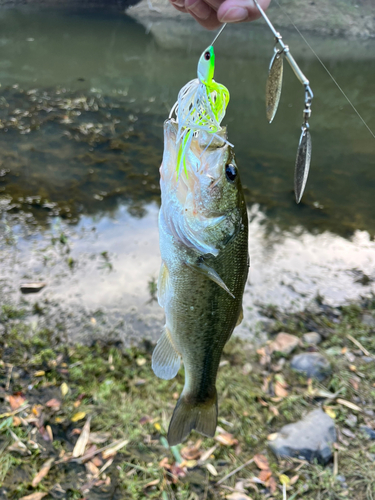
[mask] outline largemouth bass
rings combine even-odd
[[[216,430],[218,409],[215,383],[222,351],[237,324],[242,321],[242,297],[248,273],[248,221],[245,201],[233,151],[226,141],[226,129],[215,135],[202,131],[192,141],[186,156],[187,173],[176,174],[177,153],[176,148],[177,123],[171,119],[164,123],[164,154],[160,170],[162,202],[159,215],[160,246],[162,261],[158,283],[158,299],[166,314],[165,329],[153,352],[152,366],[156,375],[164,379],[171,379],[177,375],[182,357],[185,369],[185,385],[174,411],[169,427],[168,440],[170,445],[177,445],[194,429],[206,436],[212,437]]]

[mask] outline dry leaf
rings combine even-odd
[[[111,437],[111,433],[109,432],[100,432],[102,433],[96,432],[91,432],[89,438],[89,443],[96,444],[102,444],[108,441]]]
[[[102,455],[103,459],[106,459],[114,455],[122,448],[128,444],[129,440],[122,440],[122,441],[112,447],[107,449],[108,450],[103,451]]]
[[[259,476],[258,476],[261,481],[266,482],[272,475],[271,471],[269,469],[265,469],[260,471]]]
[[[43,465],[39,472],[37,473],[32,482],[32,486],[35,487],[37,486],[48,473],[51,467],[54,462],[54,458],[49,458]]]
[[[164,457],[159,463],[159,467],[169,469],[172,467],[170,465],[167,457]]]
[[[45,371],[43,370],[38,370],[40,371],[36,371],[34,374],[35,377],[41,377],[45,375]]]
[[[351,402],[340,398],[339,397],[336,401],[336,402],[353,410],[354,411],[362,412],[362,409],[358,406]]]
[[[215,452],[218,446],[219,445],[215,445],[209,449],[203,453],[202,453],[201,457],[199,461],[199,463],[202,463],[209,459],[211,455]]]
[[[277,490],[277,484],[275,478],[272,476],[268,479],[267,486],[270,490],[273,495]]]
[[[269,346],[271,353],[276,351],[285,354],[290,354],[299,344],[299,338],[294,335],[288,334],[289,333],[279,332],[273,342]]]
[[[233,500],[251,500],[253,499],[244,493],[240,492],[234,492],[229,495],[225,497],[228,499]]]
[[[139,367],[143,366],[146,362],[147,361],[146,358],[140,357],[136,359],[136,362]]]
[[[90,432],[90,423],[91,417],[89,417],[86,422],[78,439],[74,447],[72,454],[72,456],[76,458],[82,456],[84,453],[89,440]]]
[[[13,423],[11,424],[15,427],[17,427],[21,425],[22,421],[21,421],[20,417],[16,416],[13,417]]]
[[[217,476],[218,474],[215,468],[212,464],[208,463],[207,465],[206,463],[206,467],[209,472],[214,476]]]
[[[55,398],[48,400],[45,406],[50,408],[54,410],[55,411],[59,410],[61,406],[61,402]]]
[[[83,419],[86,415],[86,412],[80,411],[82,412],[79,412],[75,413],[71,419],[72,422],[76,422]]]
[[[284,388],[282,383],[279,381],[278,380],[275,384],[275,393],[277,397],[279,397],[284,398],[288,396],[288,391]]]
[[[38,492],[25,496],[21,497],[19,500],[40,500],[44,498],[44,497],[48,495],[48,493],[42,492]]]
[[[334,410],[333,409],[329,407],[325,407],[324,409],[325,413],[333,419],[335,419],[336,418],[336,414]]]
[[[60,387],[61,392],[63,397],[65,397],[69,391],[69,389],[68,385],[64,382],[63,382]]]
[[[49,439],[50,442],[53,442],[53,434],[52,429],[50,425],[48,425],[47,424],[46,429]]]
[[[238,444],[238,440],[234,438],[234,437],[232,434],[225,432],[218,434],[214,439],[221,444],[225,446],[232,446]]]
[[[200,458],[201,454],[201,453],[199,449],[203,441],[199,439],[193,446],[185,447],[180,452],[183,458],[187,460],[196,460]]]
[[[99,474],[99,469],[92,461],[88,461],[90,462],[85,463],[86,470],[93,476],[98,476]]]
[[[269,464],[267,459],[264,455],[258,454],[256,454],[253,458],[255,463],[259,469],[264,470],[269,470]]]
[[[156,479],[148,483],[143,487],[146,488],[153,486],[156,486],[158,483],[159,485],[160,479]]]
[[[23,395],[19,394],[15,394],[17,395],[10,395],[8,399],[9,403],[11,407],[12,411],[16,410],[22,406],[26,401],[26,399]]]

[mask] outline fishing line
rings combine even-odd
[[[364,119],[357,109],[346,94],[337,81],[326,66],[322,60],[295,24],[290,16],[286,11],[280,4],[278,0],[275,0],[280,9],[284,15],[286,15],[289,20],[298,33],[325,70],[340,91],[364,125],[370,133],[375,140],[375,135],[374,133]]]

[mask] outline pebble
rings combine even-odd
[[[375,438],[375,430],[371,429],[371,428],[364,425],[361,425],[360,428],[371,440],[374,440]]]
[[[305,344],[312,345],[318,345],[322,340],[322,338],[320,334],[316,332],[308,332],[310,333],[305,333],[302,338],[302,339]]]
[[[316,409],[309,413],[301,420],[295,423],[286,425],[278,431],[276,439],[269,442],[269,446],[276,455],[280,457],[290,457],[305,460],[311,463],[315,460],[322,464],[326,464],[332,457],[331,445],[336,441],[337,437],[335,427],[334,420],[321,409]]]
[[[304,374],[308,378],[314,378],[321,381],[331,374],[332,370],[329,361],[320,353],[313,352],[311,353],[304,353],[296,355],[292,358],[291,364],[291,368],[300,373]]]
[[[373,314],[366,313],[364,314],[363,314],[361,322],[366,325],[371,327],[375,327],[375,318],[371,315]]]
[[[273,341],[270,345],[271,351],[273,352],[277,351],[287,355],[291,353],[299,344],[299,339],[297,336],[289,334],[284,332],[279,332]]]

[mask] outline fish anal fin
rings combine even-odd
[[[235,297],[226,285],[222,279],[219,275],[214,269],[203,262],[199,261],[196,263],[186,262],[186,265],[197,272],[205,276],[213,281],[218,285],[224,290],[234,299]]]
[[[157,288],[158,290],[158,301],[160,306],[164,308],[165,302],[165,297],[168,290],[169,282],[169,272],[167,267],[165,263],[163,261],[160,269]]]
[[[174,345],[169,331],[166,326],[165,329],[156,346],[153,352],[152,359],[152,368],[156,376],[163,379],[170,380],[176,376],[180,367],[180,355]]]
[[[236,327],[240,325],[243,320],[244,315],[243,314],[243,308],[242,306],[237,320]]]
[[[189,401],[187,397],[182,394],[174,410],[168,430],[168,442],[170,446],[174,446],[182,442],[194,428],[198,432],[208,437],[214,437],[217,424],[217,416],[218,412],[217,403],[217,395],[215,390],[214,396],[209,400],[197,403]]]

